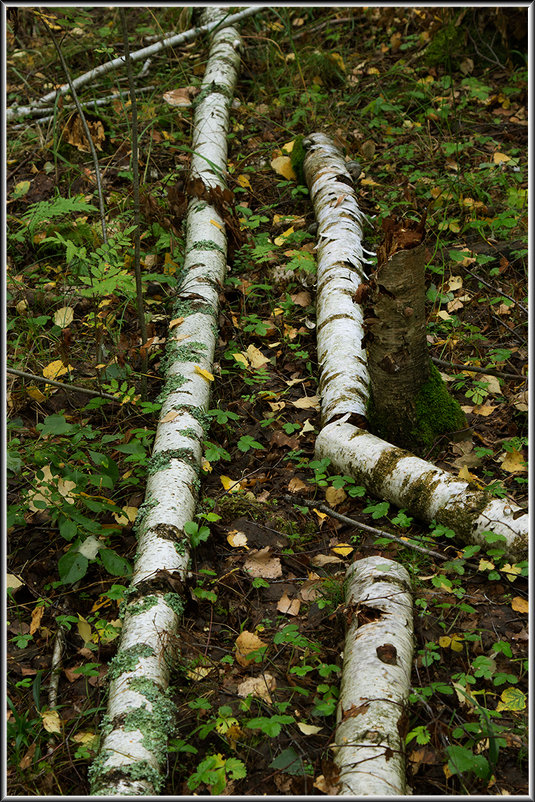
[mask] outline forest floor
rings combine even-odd
[[[323,130],[363,169],[356,183],[360,207],[370,217],[364,244],[373,251],[381,241],[381,221],[390,215],[427,216],[428,349],[467,416],[468,428],[450,440],[442,438],[423,457],[501,497],[527,504],[527,44],[527,8],[320,8],[266,9],[241,25],[245,46],[229,134],[229,179],[242,229],[229,253],[229,271],[220,298],[219,336],[198,514],[211,536],[192,551],[191,575],[171,686],[179,723],[171,738],[165,794],[322,795],[333,789],[332,749],[344,640],[343,579],[353,560],[376,554],[399,560],[411,574],[415,607],[415,646],[407,741],[407,782],[415,795],[527,795],[527,562],[510,564],[495,545],[463,547],[445,526],[423,525],[313,458],[319,425],[318,372],[315,353],[314,214],[306,188],[270,164],[297,135]],[[146,469],[158,417],[162,359],[184,247],[183,213],[173,188],[188,169],[193,107],[171,107],[161,98],[166,91],[199,86],[205,68],[208,41],[203,38],[156,56],[138,86],[153,87],[139,96],[143,226],[141,253],[149,334],[147,398],[141,399],[141,357],[133,278],[130,105],[119,100],[88,113],[103,176],[106,217],[114,251],[102,252],[94,169],[75,113],[60,103],[49,122],[13,121],[7,131],[7,367],[117,396],[119,403],[8,374],[8,602],[8,792],[12,795],[87,795],[87,768],[95,754],[99,722],[106,709],[106,672],[120,632],[119,607],[137,548],[132,522],[144,496]],[[39,11],[22,7],[8,22],[7,104],[26,103],[66,80]],[[73,75],[122,52],[117,8],[53,9],[54,30]],[[150,34],[190,28],[190,8],[130,9],[131,50],[141,48]],[[317,508],[321,505],[446,555],[445,564],[337,520]],[[67,633],[55,706],[48,695],[55,637],[60,627]],[[112,72],[80,92],[85,101],[126,87],[124,72]],[[73,563],[69,550],[85,538],[84,560]]]

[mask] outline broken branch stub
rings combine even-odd
[[[461,480],[420,458],[346,422],[340,421],[326,425],[316,439],[316,457],[320,459],[328,457],[334,467],[341,474],[350,475],[372,495],[390,502],[426,522],[435,521],[453,530],[463,542],[485,545],[489,543],[486,533],[491,533],[491,539],[498,535],[497,548],[503,548],[508,558],[515,560],[526,560],[528,548],[529,516],[517,505],[507,500],[493,499],[487,491],[472,488],[468,482]]]
[[[214,206],[196,197],[189,204],[183,279],[176,297],[173,318],[181,321],[170,330],[164,362],[166,381],[162,394],[162,406],[149,468],[145,499],[136,521],[138,548],[131,585],[126,594],[123,627],[118,651],[109,669],[110,686],[107,716],[102,724],[103,740],[100,752],[89,771],[93,795],[158,795],[163,783],[168,740],[175,723],[175,712],[167,693],[170,670],[176,658],[178,625],[184,604],[181,590],[185,581],[190,549],[189,537],[184,530],[186,522],[193,520],[199,484],[199,470],[206,429],[214,351],[217,337],[218,291],[225,278],[227,245],[224,221]],[[240,38],[235,28],[222,27],[213,35],[208,63],[194,120],[192,172],[204,186],[221,186],[227,163],[227,136],[230,108],[238,71]],[[224,9],[208,8],[204,16],[210,23],[224,20]]]
[[[327,136],[321,133],[313,133],[302,142],[307,150],[303,168],[317,220],[317,347],[320,370],[319,389],[322,401],[322,424],[327,423],[338,415],[350,412],[365,420],[368,395],[368,375],[365,352],[362,342],[364,336],[362,307],[356,299],[358,289],[366,279],[364,268],[365,258],[362,243],[362,227],[365,217],[358,206],[352,180],[341,153]]]
[[[346,604],[348,623],[344,648],[343,672],[337,714],[334,761],[339,770],[339,794],[358,797],[402,795],[406,793],[405,766],[405,739],[408,719],[406,711],[410,687],[413,647],[413,610],[409,576],[405,568],[378,555],[354,562],[346,573]]]

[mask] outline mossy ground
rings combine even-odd
[[[450,394],[436,367],[431,364],[429,377],[419,390],[414,403],[414,411],[405,422],[382,417],[375,407],[371,395],[368,407],[368,419],[374,433],[404,448],[429,448],[439,437],[453,433],[467,426],[466,418],[458,402]]]

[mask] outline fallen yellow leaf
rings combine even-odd
[[[337,554],[339,554],[344,557],[349,555],[355,548],[346,543],[341,543],[332,548],[332,551]]]
[[[248,548],[247,543],[247,537],[242,531],[234,530],[228,533],[227,537],[227,541],[233,548],[237,548],[242,547]]]
[[[271,166],[274,171],[278,174],[289,180],[296,180],[296,176],[291,164],[291,159],[287,156],[278,156],[271,161]]]
[[[229,477],[225,475],[221,475],[220,480],[224,488],[227,492],[234,493],[238,492],[242,489],[240,480],[233,480]]]
[[[44,606],[36,606],[32,613],[29,634],[32,635],[39,629],[40,624],[44,611]]]
[[[46,710],[40,713],[42,720],[44,729],[48,732],[53,733],[61,733],[61,720],[57,711],[55,710]]]
[[[510,473],[527,472],[528,469],[522,452],[514,449],[511,452],[507,452],[501,464],[502,469]]]
[[[266,648],[268,644],[260,639],[256,634],[246,630],[245,630],[240,633],[235,642],[236,652],[236,659],[239,664],[244,667],[255,661],[255,657],[248,658],[251,653],[256,652],[260,649]]]
[[[297,725],[301,732],[306,735],[314,735],[319,733],[324,727],[307,724],[302,722],[298,722]]]
[[[42,371],[43,377],[54,380],[58,377],[65,374],[70,370],[74,369],[72,365],[65,366],[62,360],[55,360],[47,365]]]
[[[74,309],[68,306],[67,307],[63,307],[57,310],[54,315],[54,324],[63,329],[67,327],[72,323],[74,316]]]
[[[201,376],[205,379],[210,382],[214,381],[214,377],[212,373],[211,373],[207,370],[195,364],[194,369],[195,373],[196,373]]]
[[[521,597],[514,597],[511,603],[511,607],[515,612],[524,613],[528,614],[529,610],[529,602],[525,599]]]
[[[246,175],[240,174],[242,175],[238,175],[237,180],[238,184],[242,187],[252,190],[252,187],[250,183],[249,179]]]
[[[283,593],[277,604],[277,608],[281,613],[294,616],[298,615],[301,604],[301,602],[298,598],[290,599],[287,594],[288,593]]]

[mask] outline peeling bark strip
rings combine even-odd
[[[504,540],[496,543],[497,548],[503,548],[510,559],[517,560],[527,559],[529,517],[514,503],[500,499],[492,499],[486,491],[471,489],[470,485],[409,452],[396,447],[353,425],[341,421],[332,423],[323,428],[316,440],[316,455],[319,459],[329,457],[333,465],[340,473],[352,476],[373,495],[393,503],[426,522],[434,520],[454,530],[462,541],[486,545],[485,531],[503,536]]]
[[[358,207],[352,179],[341,154],[326,135],[314,132],[302,142],[307,150],[303,167],[318,225],[317,264],[317,346],[320,369],[319,391],[321,399],[323,425],[338,415],[350,412],[365,418],[368,395],[368,375],[365,350],[361,344],[364,336],[362,307],[355,298],[358,288],[367,279],[362,264],[369,261],[363,257],[362,227],[365,217]]]
[[[93,795],[157,795],[162,787],[168,737],[173,730],[175,713],[166,694],[170,670],[176,648],[176,635],[183,604],[181,592],[189,560],[189,539],[184,532],[184,524],[193,518],[199,484],[198,476],[209,401],[211,370],[217,333],[218,290],[224,279],[226,264],[226,239],[223,218],[205,201],[193,199],[188,210],[184,276],[173,315],[184,320],[170,331],[166,355],[166,384],[162,393],[163,403],[151,459],[145,499],[136,522],[139,544],[131,586],[128,591],[120,647],[109,669],[110,684],[108,712],[102,724],[102,748],[90,771]],[[238,71],[241,40],[235,27],[221,28],[213,35],[209,59],[195,114],[191,171],[207,186],[220,186],[227,161],[227,135],[230,105]],[[204,14],[207,22],[215,23],[225,17],[224,9],[208,8]]]
[[[334,760],[339,769],[339,794],[358,797],[402,795],[406,794],[405,761],[406,709],[410,687],[413,647],[413,611],[409,576],[405,568],[392,561],[376,555],[353,563],[346,573],[346,600],[349,622],[345,640],[343,670],[337,717]]]

